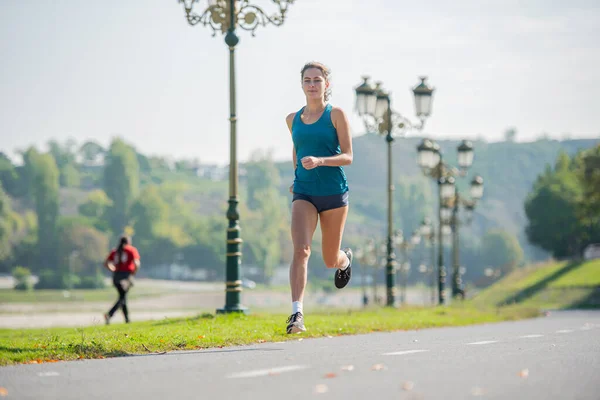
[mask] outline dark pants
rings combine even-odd
[[[128,291],[132,285],[131,276],[130,272],[117,271],[113,275],[113,284],[118,291],[119,297],[117,301],[108,314],[109,318],[113,316],[116,311],[120,308],[122,309],[126,322],[130,322],[129,321],[128,311],[126,301],[126,295]]]

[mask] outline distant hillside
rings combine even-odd
[[[516,303],[536,307],[551,309],[580,308],[600,308],[600,259],[586,262],[559,262],[529,267],[520,269],[510,274],[498,282],[479,293],[473,300],[476,305],[487,306],[502,306]]]

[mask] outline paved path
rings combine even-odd
[[[470,399],[478,397],[489,399],[598,399],[600,391],[600,311],[595,311],[553,312],[547,317],[530,320],[456,328],[445,328],[316,339],[308,339],[285,342],[189,352],[174,352],[161,355],[146,355],[100,360],[91,360],[34,365],[22,365],[0,368],[0,385],[6,389],[9,398],[22,399],[253,399],[268,400],[321,398],[326,399]]]

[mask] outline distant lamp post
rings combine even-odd
[[[435,270],[435,230],[432,221],[428,218],[424,218],[420,226],[419,230],[422,238],[424,238],[430,247],[430,266],[426,268],[429,272],[431,277],[431,304],[434,305],[436,296],[435,283],[436,281],[434,272]]]
[[[199,14],[193,11],[193,6],[202,0],[178,0],[184,7],[188,23],[193,26],[198,24],[209,27],[215,36],[217,32],[225,34],[225,42],[229,49],[230,122],[230,154],[229,177],[229,206],[226,215],[229,222],[227,230],[226,277],[226,299],[225,306],[216,313],[247,312],[247,308],[241,305],[242,282],[240,277],[241,251],[242,240],[240,234],[238,204],[238,172],[236,122],[237,122],[236,107],[235,69],[234,50],[239,41],[236,31],[238,27],[244,30],[250,31],[253,37],[258,26],[265,26],[269,24],[277,26],[283,25],[288,8],[296,0],[272,0],[278,6],[278,13],[269,16],[259,7],[249,3],[249,0],[207,0],[207,5]]]
[[[439,222],[438,229],[438,292],[440,305],[445,303],[445,287],[446,273],[443,258],[443,237],[453,232],[453,274],[452,293],[454,297],[465,293],[461,289],[461,281],[458,260],[459,239],[458,234],[458,228],[459,222],[457,217],[458,205],[463,204],[468,213],[473,211],[475,205],[474,201],[468,201],[460,197],[459,192],[456,186],[455,176],[465,176],[467,171],[472,165],[474,158],[474,149],[472,143],[464,139],[457,148],[458,158],[458,169],[444,162],[439,144],[430,139],[424,139],[417,147],[418,156],[417,161],[424,175],[432,178],[437,182],[439,202],[438,213]],[[475,186],[471,185],[471,196],[474,200],[481,198],[483,191],[483,179],[478,176],[474,178]]]
[[[416,86],[413,90],[415,101],[416,113],[420,120],[420,124],[414,124],[399,113],[392,110],[390,93],[383,89],[382,82],[377,82],[375,88],[370,84],[368,76],[362,76],[363,82],[355,88],[356,100],[356,111],[362,118],[368,133],[375,132],[384,136],[387,144],[387,195],[388,199],[387,232],[386,287],[386,306],[395,306],[395,300],[396,290],[395,286],[396,272],[396,266],[393,242],[393,213],[392,206],[394,189],[392,175],[392,146],[395,134],[404,134],[407,129],[422,129],[426,119],[431,114],[431,102],[433,90],[425,84],[426,77],[421,77],[421,84]]]

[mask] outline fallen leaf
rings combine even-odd
[[[354,370],[354,366],[352,365],[345,365],[347,366],[342,366],[341,369],[345,371],[350,371]]]
[[[323,384],[317,384],[315,388],[315,393],[320,394],[328,392],[328,388],[327,385]]]
[[[386,367],[382,364],[376,364],[372,366],[371,370],[378,371],[386,369]]]
[[[2,396],[3,397],[8,395],[8,392],[6,388],[2,387],[0,387],[0,396]]]
[[[271,376],[281,375],[280,374],[280,372],[274,371],[269,371],[268,375]]]
[[[198,338],[201,339],[205,338],[205,336],[203,335],[199,335]]]
[[[412,390],[414,386],[414,383],[410,381],[407,381],[403,383],[402,388],[403,390],[408,391]]]
[[[160,339],[159,342],[163,343],[166,342],[162,339]]]
[[[298,338],[298,341],[302,341],[303,339],[304,338],[300,338],[299,340]]]
[[[485,392],[482,388],[476,387],[475,387],[471,389],[471,394],[474,396],[482,396],[486,393]]]
[[[330,379],[330,378],[334,378],[338,376],[336,375],[338,374],[332,372],[325,374],[325,376],[323,377]]]
[[[529,374],[529,370],[528,369],[524,369],[519,372],[519,376],[522,378],[527,378]]]
[[[263,339],[260,339],[259,338],[258,343],[264,343],[267,341]]]

